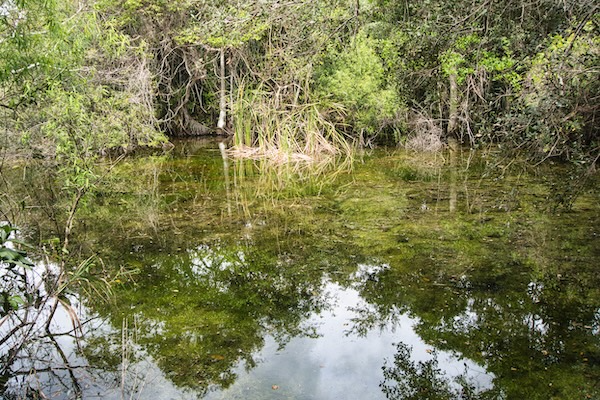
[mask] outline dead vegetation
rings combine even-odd
[[[410,130],[409,136],[405,144],[405,148],[412,151],[421,152],[438,152],[444,149],[445,145],[442,139],[444,133],[441,121],[435,119],[423,113],[416,113],[411,119],[409,124]]]

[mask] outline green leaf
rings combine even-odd
[[[32,249],[35,247],[21,240],[17,239],[14,239],[10,241],[12,242],[12,243],[21,245],[22,246]]]
[[[0,260],[10,262],[18,258],[20,256],[19,255],[16,251],[9,248],[3,247],[4,248],[0,248]]]
[[[10,297],[9,296],[8,301],[12,309],[17,310],[21,305],[25,304],[25,300],[20,296],[18,295],[14,295]]]
[[[0,247],[0,261],[3,261],[7,263],[11,266],[17,266],[22,267],[27,269],[32,268],[34,264],[26,258],[26,253],[18,250],[14,250],[9,248],[4,247]]]
[[[13,232],[15,229],[9,225],[2,225],[4,226],[0,226],[0,242],[3,243],[7,241],[10,236],[11,232]]]
[[[69,298],[68,297],[64,295],[61,295],[57,298],[59,298],[59,300],[67,305],[71,306],[71,302]]]

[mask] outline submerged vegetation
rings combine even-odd
[[[83,339],[71,351],[70,361],[75,379],[62,377],[67,387],[77,381],[85,395],[104,389],[114,398],[161,393],[161,397],[236,398],[266,398],[284,393],[293,398],[309,398],[315,382],[333,376],[321,398],[350,397],[359,387],[337,384],[347,376],[352,381],[369,375],[366,398],[384,399],[422,398],[425,391],[432,398],[574,398],[598,396],[598,325],[598,193],[592,184],[567,206],[563,201],[571,189],[555,185],[570,172],[555,164],[533,168],[522,160],[507,160],[495,153],[471,152],[417,154],[396,150],[378,150],[363,155],[348,174],[330,167],[317,177],[291,163],[274,165],[266,160],[228,160],[225,164],[215,145],[183,140],[167,155],[131,157],[115,166],[109,178],[80,207],[70,254],[94,254],[112,275],[126,270],[129,274],[105,280],[112,293],[111,303],[77,288],[80,312],[95,319],[82,318]],[[27,379],[16,379],[13,364],[6,392],[16,393],[34,382],[49,394],[57,378],[40,368]],[[28,209],[26,221],[32,232],[48,237],[54,226],[40,209]],[[363,367],[346,363],[336,351],[353,360],[361,354],[368,356]],[[46,348],[56,365],[65,365],[59,354]],[[328,329],[336,314],[339,325]],[[276,371],[263,372],[274,362]],[[18,185],[21,171],[11,180]],[[61,341],[66,354],[72,347]]]

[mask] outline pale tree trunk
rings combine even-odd
[[[449,79],[450,88],[449,109],[449,119],[447,131],[449,136],[456,137],[456,133],[458,122],[458,109],[459,101],[458,97],[457,76],[456,74],[450,74]]]
[[[217,125],[217,129],[221,132],[225,131],[227,112],[226,108],[227,106],[226,96],[227,98],[226,89],[225,62],[225,49],[221,49],[220,56],[220,94],[219,92],[220,99],[220,110],[219,119]]]
[[[226,199],[228,215],[231,217],[232,214],[231,199],[230,181],[229,176],[229,165],[225,142],[221,141],[218,145],[222,156],[224,177],[226,192]]]
[[[452,137],[448,139],[450,158],[450,179],[449,184],[450,188],[449,199],[449,211],[454,212],[456,211],[458,195],[457,182],[457,155],[459,147],[456,138]]]

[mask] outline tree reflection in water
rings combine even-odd
[[[3,277],[12,274],[17,274],[9,279],[2,279],[2,290],[7,291],[24,299],[24,303],[18,309],[6,310],[0,322],[0,394],[5,398],[44,398],[53,397],[55,392],[71,394],[73,398],[81,397],[82,387],[79,378],[87,365],[72,357],[73,343],[77,343],[82,334],[82,324],[75,313],[68,296],[60,291],[61,274],[56,266],[44,266],[22,269],[18,273],[13,269],[4,270]],[[18,288],[13,286],[18,281]]]
[[[343,182],[299,192],[256,193],[262,174],[244,176],[236,169],[229,194],[222,182],[223,164],[217,155],[154,160],[135,160],[123,166],[123,179],[97,196],[96,203],[82,211],[78,243],[89,253],[98,254],[110,269],[125,266],[139,271],[135,278],[114,285],[115,304],[110,307],[92,297],[80,297],[107,325],[83,324],[87,334],[78,351],[64,351],[71,364],[83,360],[91,366],[80,385],[85,393],[96,387],[110,388],[112,397],[141,392],[146,381],[156,396],[212,396],[227,396],[238,385],[254,386],[260,398],[282,395],[286,389],[279,380],[276,391],[264,383],[279,373],[305,372],[296,398],[311,398],[307,391],[326,388],[313,398],[341,398],[328,387],[365,377],[360,365],[344,370],[337,360],[361,360],[352,338],[360,337],[360,350],[373,355],[364,343],[383,349],[368,368],[378,372],[386,359],[383,378],[377,376],[366,397],[428,398],[581,398],[599,396],[598,378],[600,372],[597,228],[600,217],[592,194],[568,214],[548,215],[544,187],[537,177],[524,174],[483,179],[491,171],[464,169],[459,158],[451,182],[457,187],[448,187],[441,160],[422,171],[396,155],[381,154],[366,160]],[[315,325],[335,307],[327,296],[327,285],[335,285],[357,298],[334,328],[334,336],[315,338]],[[438,353],[478,366],[487,379],[477,379],[471,367],[457,376],[448,374],[448,363]],[[419,360],[414,353],[430,348],[434,357],[428,361]],[[284,360],[284,349],[297,349],[297,357]],[[318,349],[319,353],[307,361],[306,349]],[[415,342],[400,336],[408,331],[415,335]],[[379,331],[390,331],[383,346]],[[314,377],[329,377],[319,388]],[[356,393],[349,383],[340,393]],[[72,369],[76,378],[85,375],[78,369]],[[261,369],[263,381],[251,373]],[[63,365],[58,351],[49,351]],[[70,380],[67,369],[60,379]],[[429,209],[420,211],[425,200]]]
[[[411,358],[412,347],[400,342],[397,346],[397,351],[391,364],[387,361],[383,368],[384,381],[379,384],[387,399],[394,400],[407,400],[468,399],[472,400],[481,399],[498,399],[505,398],[499,392],[493,389],[480,388],[473,378],[470,378],[465,363],[465,372],[453,378],[448,378],[444,372],[439,366],[437,351],[432,350],[430,360],[414,362]]]

